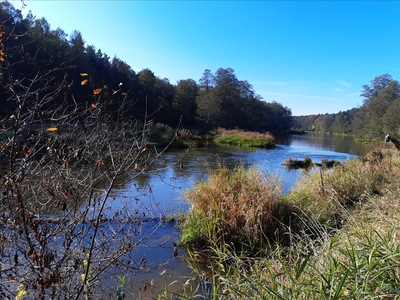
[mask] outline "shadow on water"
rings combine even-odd
[[[327,135],[309,134],[305,135],[292,135],[276,137],[277,148],[269,150],[254,148],[224,147],[214,147],[192,150],[186,152],[171,150],[163,156],[164,161],[146,174],[141,175],[115,192],[113,204],[113,209],[138,210],[137,214],[156,219],[166,218],[188,210],[189,206],[183,199],[184,192],[200,180],[205,180],[209,171],[215,169],[220,163],[232,169],[240,163],[246,167],[255,165],[266,174],[274,174],[283,179],[284,193],[289,192],[291,187],[302,174],[302,170],[294,170],[288,171],[282,163],[289,157],[301,160],[308,156],[315,162],[320,163],[322,159],[342,161],[349,160],[365,154],[368,149],[365,145],[356,143],[352,138],[348,137]],[[131,253],[132,259],[139,261],[145,257],[146,266],[130,274],[119,274],[117,269],[108,283],[110,291],[115,291],[118,283],[118,276],[125,275],[126,287],[125,299],[152,299],[163,289],[175,281],[182,282],[169,286],[179,290],[184,282],[194,276],[185,261],[185,251],[178,247],[178,257],[174,256],[174,243],[180,238],[179,228],[176,221],[162,224],[151,238]]]

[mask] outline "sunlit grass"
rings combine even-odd
[[[274,218],[278,205],[278,201],[282,191],[282,181],[275,176],[265,176],[254,167],[246,170],[241,165],[232,171],[221,165],[216,171],[209,174],[207,181],[197,183],[191,190],[187,192],[186,197],[192,206],[185,222],[181,240],[185,244],[195,244],[204,247],[217,244],[232,243],[236,245],[253,244],[263,244],[266,237],[272,236],[278,224]]]
[[[275,143],[274,138],[269,132],[264,133],[254,132],[239,130],[224,130],[220,129],[217,133],[215,140],[214,139],[215,143],[220,144],[235,145],[247,147],[254,147],[271,148],[275,147]]]

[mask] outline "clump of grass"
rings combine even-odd
[[[232,171],[221,165],[216,171],[211,173],[206,181],[198,183],[184,195],[191,205],[190,210],[184,224],[181,243],[203,247],[232,243],[236,245],[253,244],[262,245],[266,238],[273,235],[277,225],[274,217],[278,208],[278,201],[282,191],[282,181],[275,176],[265,176],[253,166],[246,171],[242,165]]]
[[[215,143],[220,144],[236,145],[240,146],[249,147],[258,147],[270,149],[275,147],[275,141],[273,136],[268,132],[264,133],[254,132],[239,130],[225,130],[219,129],[216,135]]]
[[[286,169],[290,170],[295,169],[304,169],[308,170],[315,166],[320,167],[327,169],[327,168],[331,168],[337,165],[340,165],[340,162],[336,160],[329,160],[326,158],[321,159],[321,163],[317,163],[312,161],[311,157],[307,156],[302,160],[295,159],[291,157],[286,158],[282,165],[284,165]]]
[[[312,167],[314,165],[312,160],[310,157],[306,157],[302,160],[298,160],[291,157],[289,157],[285,159],[285,160],[282,164],[288,169],[297,169],[301,168],[304,169],[308,169]]]

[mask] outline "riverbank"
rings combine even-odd
[[[310,172],[297,182],[291,192],[283,197],[268,211],[259,210],[263,213],[274,213],[276,227],[272,234],[261,233],[247,236],[249,240],[229,240],[238,236],[231,226],[228,234],[221,232],[217,217],[223,219],[222,211],[227,211],[228,202],[224,202],[224,210],[216,212],[210,209],[202,211],[193,206],[187,218],[197,220],[203,217],[209,218],[209,224],[216,224],[201,232],[197,232],[203,239],[201,249],[191,246],[192,267],[204,276],[204,264],[208,266],[208,281],[213,284],[212,297],[223,297],[229,299],[363,299],[370,297],[395,298],[399,296],[400,274],[398,266],[400,265],[399,226],[396,221],[400,218],[400,190],[397,179],[400,173],[400,158],[396,149],[378,146],[362,158],[349,161],[330,170],[314,169],[319,171]],[[247,221],[243,220],[238,225],[236,233],[240,233]],[[212,183],[206,182],[202,186],[206,188]],[[222,191],[226,185],[220,185]]]
[[[193,148],[197,148],[212,144],[227,145],[233,145],[245,147],[256,147],[260,148],[271,149],[275,147],[275,140],[272,134],[267,132],[265,133],[253,132],[241,130],[228,130],[220,128],[211,132],[208,132],[200,134],[190,130],[184,129],[186,128],[175,129],[163,124],[155,124],[155,126],[150,137],[151,141],[156,143],[161,147],[167,147],[170,149]]]

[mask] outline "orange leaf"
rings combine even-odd
[[[100,94],[102,90],[102,88],[98,88],[98,89],[93,90],[93,94],[96,95]]]
[[[47,132],[54,132],[58,131],[58,128],[56,127],[51,127],[44,130]]]
[[[81,81],[81,85],[86,85],[89,80],[88,79],[84,79],[86,80]]]
[[[28,147],[29,146],[24,145],[23,144],[22,149],[24,155],[28,155],[31,151]]]
[[[97,108],[97,105],[94,103],[92,103],[91,106],[93,108]]]

